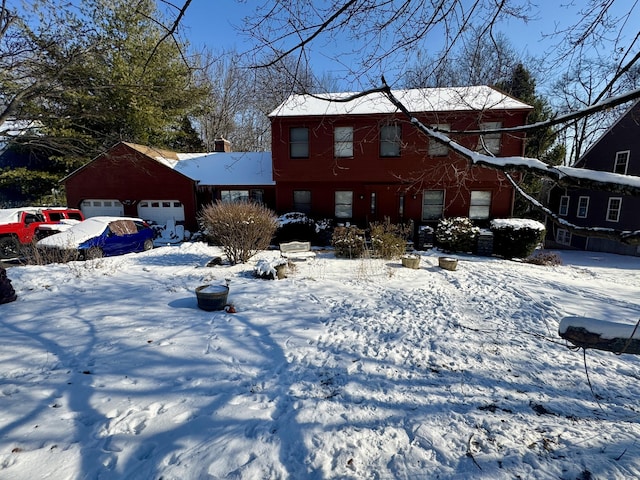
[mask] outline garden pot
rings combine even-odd
[[[403,257],[401,258],[402,264],[405,268],[406,267],[414,269],[418,269],[420,265],[420,257]]]
[[[439,264],[440,268],[447,269],[445,270],[455,271],[457,267],[458,260],[453,258],[445,257],[439,257]]]
[[[227,304],[227,300],[229,289],[229,287],[224,285],[203,285],[196,288],[195,292],[197,297],[198,306],[200,309],[208,311],[223,310]]]

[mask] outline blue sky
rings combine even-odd
[[[263,4],[264,0],[252,1],[221,0],[214,2],[207,0],[193,0],[183,21],[184,34],[194,47],[205,45],[217,52],[224,50],[235,49],[241,52],[251,47],[248,40],[235,29],[242,26],[244,17],[254,14],[257,6]],[[558,40],[542,39],[545,34],[551,34],[557,26],[566,26],[577,20],[580,7],[560,5],[572,2],[561,2],[545,0],[537,3],[542,7],[534,13],[536,18],[527,23],[517,20],[512,20],[499,26],[498,30],[508,38],[512,45],[524,57],[539,57],[549,60],[549,50]],[[338,43],[341,39],[333,39],[328,43],[314,42],[317,46],[312,58],[312,66],[316,74],[330,72],[336,77],[343,77],[344,67],[329,59],[333,43]],[[635,35],[640,18],[630,18],[625,28]],[[621,11],[629,6],[624,2],[617,0],[613,8]],[[351,85],[356,88],[368,86],[360,79],[361,85]],[[393,81],[393,73],[387,71],[387,79]]]

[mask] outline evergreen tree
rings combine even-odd
[[[496,84],[496,87],[508,94],[532,106],[533,110],[529,114],[527,120],[528,125],[548,120],[553,117],[553,111],[546,99],[536,94],[536,82],[524,65],[520,63],[513,68],[510,78]],[[539,159],[550,165],[559,165],[564,161],[565,153],[565,147],[557,142],[557,132],[551,127],[544,127],[528,133],[525,144],[525,156]],[[538,178],[530,174],[523,174],[520,186],[526,191],[541,201],[545,195],[547,185]],[[530,203],[517,195],[514,208],[514,216],[533,217],[541,220],[540,214],[531,209]]]
[[[198,147],[191,124],[186,119],[197,107],[206,89],[193,83],[191,67],[185,61],[186,45],[177,43],[174,38],[164,39],[166,32],[160,26],[155,0],[128,1],[124,0],[85,0],[78,5],[79,12],[70,11],[59,17],[60,24],[74,24],[76,29],[61,27],[64,34],[45,42],[45,32],[37,31],[25,22],[14,22],[11,38],[42,38],[36,43],[48,52],[47,68],[34,69],[29,73],[35,78],[47,74],[42,80],[49,88],[41,93],[24,99],[13,113],[20,118],[37,119],[40,126],[36,132],[22,135],[11,142],[21,152],[28,151],[30,157],[40,158],[39,162],[19,166],[25,169],[20,177],[20,194],[15,187],[12,193],[14,201],[36,202],[47,196],[58,180],[121,140],[164,148],[171,148],[190,143],[190,147]],[[16,166],[0,165],[0,199],[4,187],[16,179]],[[81,61],[70,61],[69,48],[81,53]],[[47,24],[49,32],[55,25],[50,19]],[[61,62],[54,77],[56,59]],[[43,2],[50,7],[55,1]]]

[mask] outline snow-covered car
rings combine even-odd
[[[72,257],[87,259],[118,255],[149,250],[153,248],[154,230],[143,220],[139,218],[97,216],[90,218],[73,226],[62,232],[43,238],[36,245],[42,251],[48,251],[67,252]]]

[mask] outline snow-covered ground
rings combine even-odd
[[[640,477],[640,358],[588,350],[587,363],[593,394],[585,374],[582,352],[568,349],[557,333],[559,321],[568,315],[635,323],[640,317],[640,258],[583,252],[562,252],[563,266],[545,267],[491,258],[460,256],[456,272],[437,268],[437,252],[423,252],[421,269],[402,268],[399,261],[337,259],[323,251],[281,280],[261,280],[252,276],[256,260],[275,258],[278,252],[263,252],[248,265],[204,267],[219,250],[202,243],[187,243],[136,254],[81,263],[11,268],[8,273],[20,298],[0,307],[0,478],[23,479],[349,479],[500,478],[621,479]],[[199,311],[194,291],[198,285],[227,283],[236,313]]]

